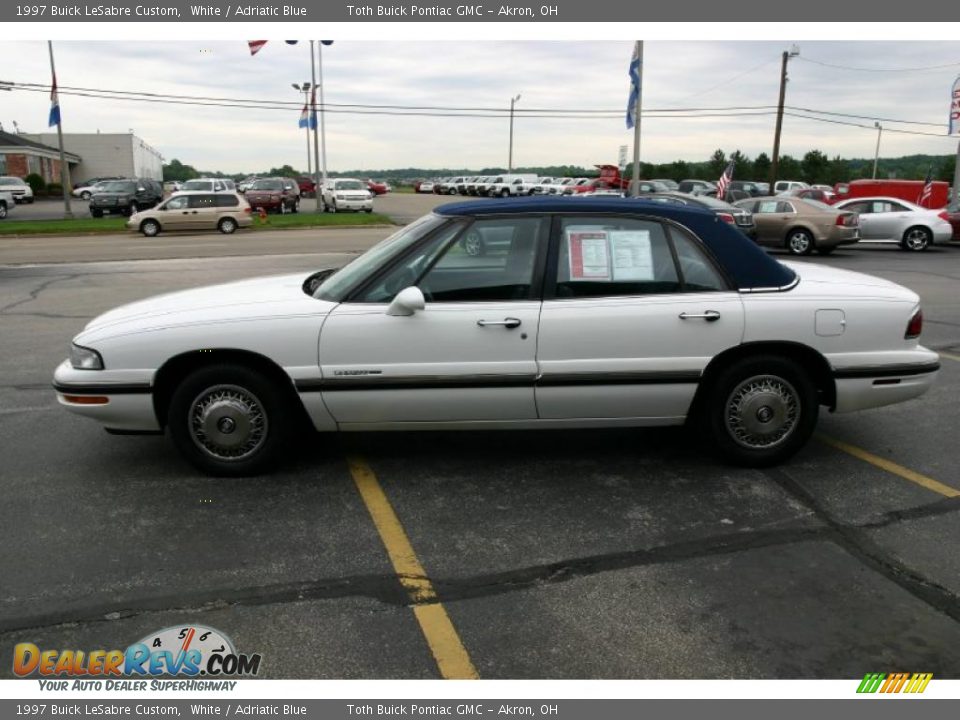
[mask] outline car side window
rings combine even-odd
[[[893,211],[893,207],[892,203],[885,201],[874,201],[873,206],[872,213],[885,213]]]
[[[699,292],[722,291],[727,290],[727,283],[694,238],[675,228],[671,228],[670,232],[679,265],[684,292]]]
[[[846,211],[862,214],[869,214],[872,210],[872,203],[864,202],[858,202],[845,205],[842,209]]]
[[[777,203],[776,213],[795,213],[796,211],[793,205],[789,202],[781,201]]]
[[[628,296],[679,292],[681,283],[666,234],[662,225],[658,222],[628,218],[572,218],[562,219],[556,275],[556,298]]]
[[[192,209],[198,209],[214,207],[215,205],[215,196],[211,195],[191,195],[189,197],[188,206]]]
[[[188,196],[178,196],[170,199],[166,204],[164,209],[171,210],[177,210],[187,208]]]
[[[890,202],[888,203],[890,212],[908,212],[909,208],[899,203]]]
[[[778,201],[763,201],[758,203],[754,212],[756,214],[772,214],[777,212],[778,205]]]
[[[215,204],[218,207],[235,207],[239,206],[239,199],[234,195],[223,194],[225,195],[216,195]]]

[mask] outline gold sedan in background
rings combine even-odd
[[[780,196],[744,199],[733,204],[739,207],[751,211],[756,225],[756,241],[760,244],[783,248],[795,255],[808,255],[815,250],[822,255],[830,254],[837,246],[856,243],[860,240],[859,218],[856,213],[840,210],[819,201]]]

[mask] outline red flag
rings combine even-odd
[[[252,56],[257,54],[263,47],[267,42],[267,40],[256,40],[252,41],[248,41],[248,45]]]

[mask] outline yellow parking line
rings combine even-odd
[[[960,363],[960,356],[945,352],[941,351],[937,351],[940,357],[946,358]]]
[[[957,489],[891,461],[871,453],[863,449],[818,433],[819,439],[831,446],[877,467],[946,497],[960,497],[960,490]]]
[[[352,477],[378,531],[395,571],[414,604],[413,611],[437,664],[441,676],[446,679],[477,679],[479,676],[443,605],[436,601],[436,593],[409,540],[401,523],[372,470],[362,458],[350,455],[347,460]]]

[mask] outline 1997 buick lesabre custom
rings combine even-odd
[[[169,432],[181,452],[200,469],[227,476],[265,471],[301,422],[321,431],[651,426],[698,420],[725,458],[751,467],[783,461],[804,445],[814,429],[820,404],[840,413],[917,398],[932,385],[940,365],[937,354],[917,344],[923,320],[916,293],[879,278],[816,265],[779,263],[709,211],[620,198],[575,199],[545,198],[446,205],[399,231],[340,270],[250,280],[170,294],[123,306],[94,319],[74,340],[70,356],[55,372],[54,384],[60,404],[117,432]],[[468,255],[464,247],[480,239],[484,255]]]

